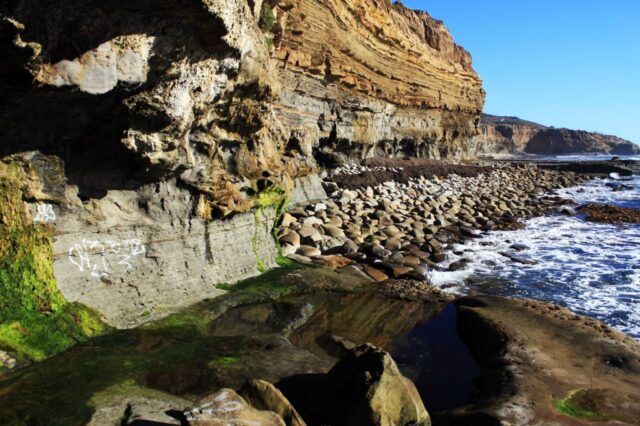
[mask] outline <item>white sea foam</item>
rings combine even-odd
[[[526,221],[526,228],[518,231],[500,231],[487,233],[481,238],[469,243],[452,247],[445,265],[467,257],[471,262],[465,270],[453,272],[432,272],[433,284],[450,292],[461,293],[474,289],[485,293],[542,299],[566,306],[575,312],[597,318],[635,337],[640,337],[640,225],[612,225],[588,223],[580,217],[558,216],[537,217]],[[606,186],[604,180],[594,181],[585,186],[561,191],[564,196],[573,198],[578,202],[601,202],[621,204],[640,203],[640,179],[636,178],[623,183],[633,185],[634,190],[614,192]],[[517,264],[499,253],[507,252],[526,259],[537,261],[536,265]],[[518,252],[510,248],[515,243],[527,246],[526,250]]]

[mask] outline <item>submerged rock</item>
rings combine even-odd
[[[578,208],[578,212],[586,214],[587,221],[611,224],[630,223],[636,224],[640,223],[640,209],[627,208],[603,204],[589,204]]]

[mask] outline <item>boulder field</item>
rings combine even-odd
[[[372,159],[360,164],[353,164],[334,170],[333,176],[325,178],[324,187],[329,195],[327,200],[291,209],[282,216],[277,234],[283,254],[299,262],[329,265],[358,263],[364,273],[380,282],[390,277],[428,280],[429,270],[436,269],[446,258],[444,247],[448,244],[478,237],[480,232],[498,229],[516,229],[522,226],[518,219],[541,215],[560,208],[569,202],[551,194],[552,190],[582,183],[589,179],[589,175],[555,171],[522,166],[495,167],[463,165],[453,166],[431,160]],[[463,269],[466,263],[462,260],[449,266],[451,270]],[[514,254],[504,253],[514,261],[525,262]]]

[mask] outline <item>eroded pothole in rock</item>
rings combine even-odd
[[[457,310],[453,304],[448,304],[441,313],[425,323],[415,327],[409,332],[399,336],[393,340],[390,350],[392,356],[396,361],[401,371],[414,382],[427,408],[431,413],[454,409],[466,405],[471,401],[476,389],[475,380],[480,376],[481,370],[466,345],[460,338],[456,332],[457,320]]]

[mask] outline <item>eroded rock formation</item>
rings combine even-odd
[[[388,154],[411,153],[438,157],[466,155],[465,139],[474,134],[483,102],[481,82],[471,67],[471,56],[454,42],[443,24],[427,15],[382,0],[284,1],[261,2],[204,0],[181,0],[177,2],[138,0],[105,4],[84,0],[56,3],[40,0],[30,0],[3,5],[1,39],[4,54],[1,115],[4,143],[2,155],[36,149],[63,158],[68,179],[79,187],[80,195],[91,198],[103,196],[110,189],[134,188],[146,182],[174,177],[199,193],[198,212],[203,216],[248,210],[256,204],[254,194],[273,184],[290,190],[294,178],[314,171],[314,151],[346,151],[349,156],[365,156],[374,150]],[[262,15],[270,16],[272,21],[257,27]]]
[[[426,14],[381,0],[266,1],[236,0],[118,0],[108,3],[91,0],[55,2],[48,0],[7,1],[0,4],[0,160],[17,163],[29,178],[29,190],[13,208],[25,211],[32,226],[52,226],[53,266],[58,287],[66,299],[93,307],[111,326],[128,327],[162,316],[184,305],[222,293],[217,284],[232,283],[275,266],[277,252],[271,233],[275,210],[288,195],[295,200],[319,200],[325,195],[313,173],[328,160],[377,154],[461,157],[467,155],[465,140],[475,134],[484,94],[468,53],[455,44],[443,24]]]
[[[576,130],[552,128],[520,119],[516,117],[505,117],[493,116],[484,114],[480,127],[480,134],[472,139],[472,151],[481,154],[504,153],[521,153],[545,155],[588,154],[635,155],[640,154],[640,147],[634,143],[615,136],[605,135],[599,133]]]

